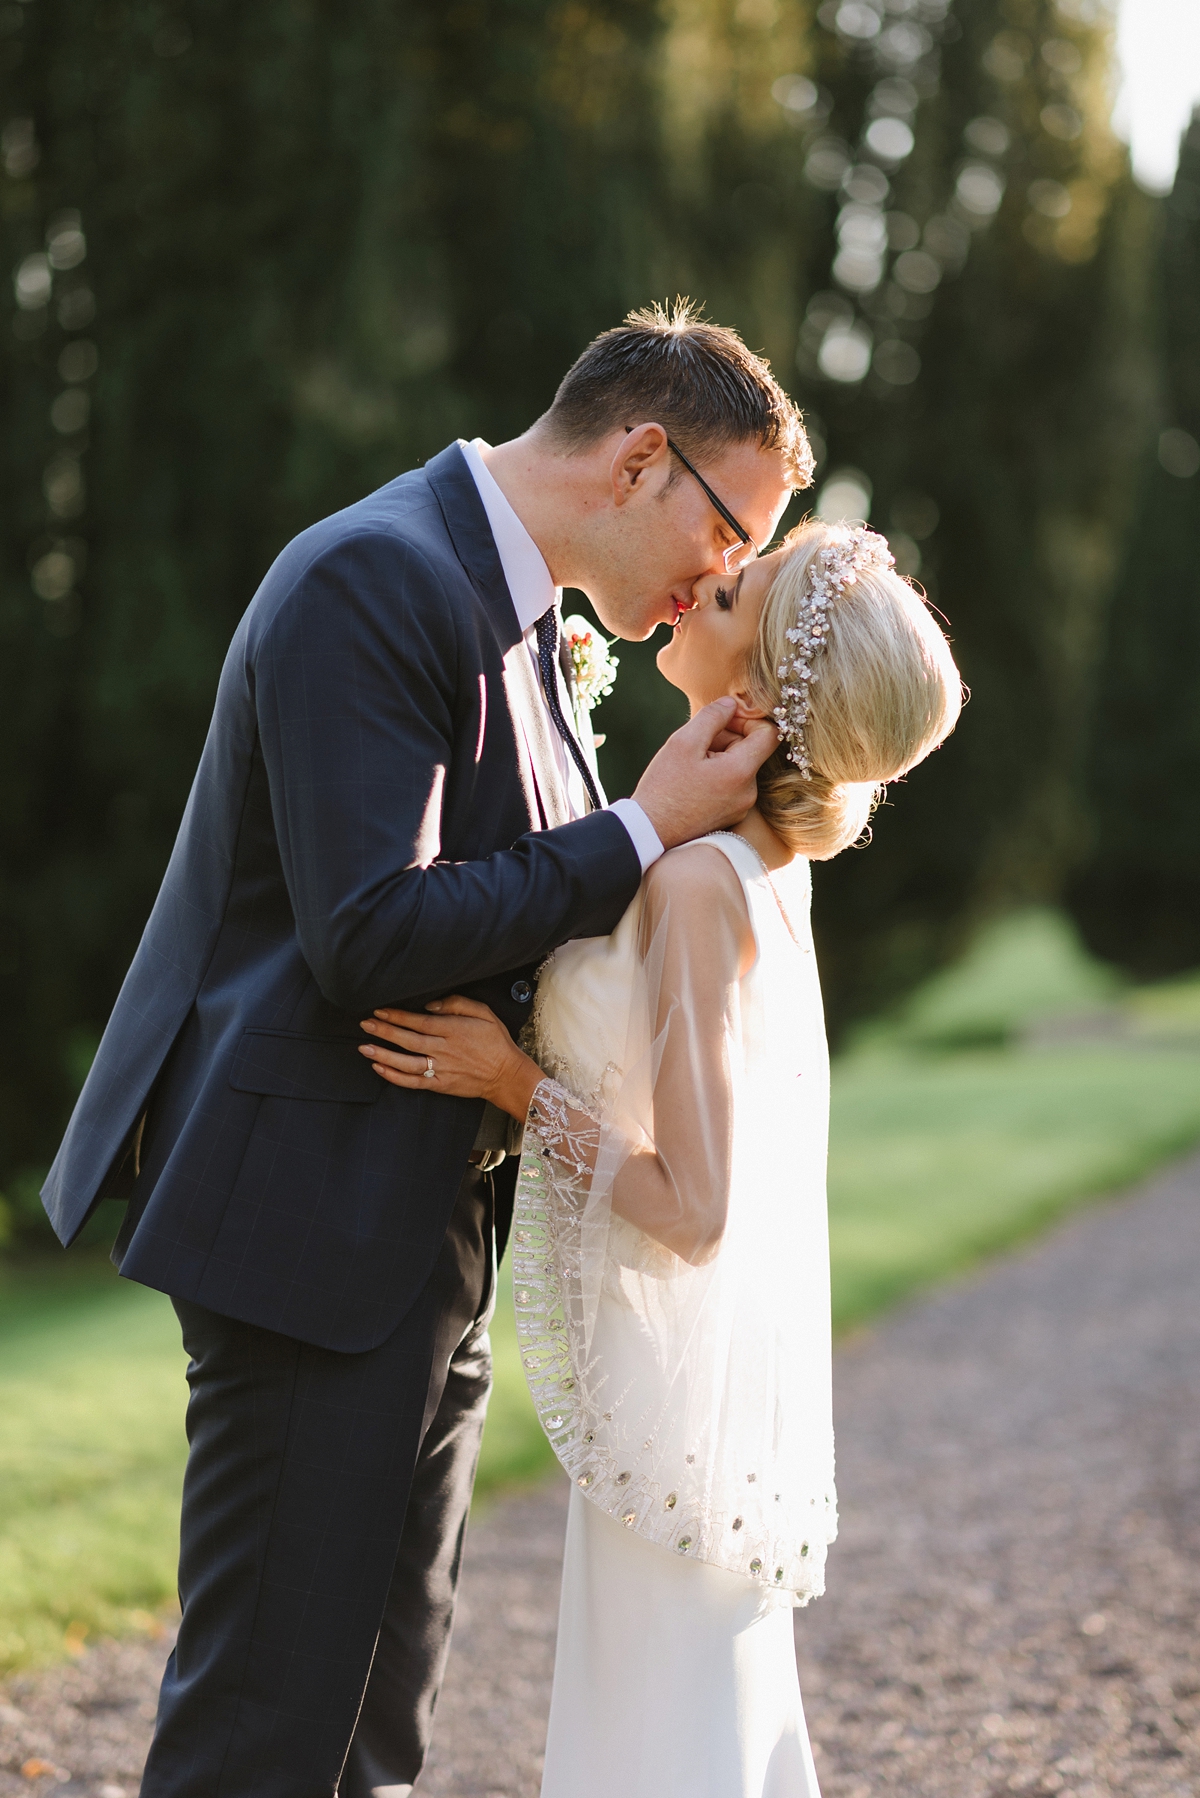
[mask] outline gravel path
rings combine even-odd
[[[1081,1212],[1030,1249],[899,1313],[840,1349],[835,1370],[843,1534],[830,1559],[829,1594],[796,1618],[801,1677],[826,1798],[999,1798],[1010,1793],[1067,1798],[1195,1798],[1200,1782],[1200,1161],[1194,1157],[1122,1201]],[[439,1712],[437,1746],[418,1790],[426,1798],[535,1798],[551,1665],[565,1487],[559,1481],[495,1507],[472,1530],[454,1654]],[[54,1789],[68,1798],[132,1798],[148,1732],[163,1644],[104,1645],[70,1665],[0,1692],[0,1797]]]

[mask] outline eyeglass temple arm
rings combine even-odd
[[[672,440],[668,438],[666,443],[697,481],[714,507],[722,518],[738,536],[742,544],[755,546],[753,537],[740,523],[723,503],[689,460]]]
[[[668,449],[674,453],[696,480],[718,513],[736,534],[742,544],[757,547],[751,534],[740,523],[722,502],[695,467],[669,436],[666,440]],[[630,434],[634,427],[624,426],[626,434]]]

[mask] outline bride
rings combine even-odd
[[[696,709],[725,693],[736,694],[744,720],[775,719],[781,744],[760,773],[758,804],[737,828],[670,851],[655,865],[612,936],[566,943],[545,964],[524,1049],[482,1004],[455,997],[429,1006],[435,1017],[382,1011],[367,1029],[396,1046],[363,1048],[385,1080],[417,1088],[432,1056],[441,1091],[488,1098],[525,1125],[514,1222],[513,1287],[524,1367],[540,1420],[572,1482],[543,1798],[819,1798],[796,1673],[791,1608],[823,1592],[826,1551],[835,1534],[825,1176],[829,1065],[809,918],[810,866],[860,839],[882,783],[904,774],[941,742],[957,721],[962,687],[946,641],[917,592],[894,573],[885,541],[868,530],[812,521],[735,579],[702,579],[658,665]]]

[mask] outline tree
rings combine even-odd
[[[808,179],[836,193],[837,221],[806,270],[808,299],[801,339],[802,395],[811,395],[827,428],[828,470],[849,464],[872,497],[872,518],[891,536],[901,568],[918,575],[946,617],[972,698],[955,737],[879,814],[869,858],[846,855],[814,880],[824,968],[833,970],[842,1013],[866,1010],[947,953],[979,914],[1028,899],[1056,899],[1078,850],[1080,733],[1108,591],[1122,539],[1128,477],[1143,436],[1148,382],[1139,336],[1145,311],[1142,274],[1154,211],[1130,182],[1126,156],[1108,126],[1111,31],[1089,0],[961,0],[951,13],[936,0],[892,14],[857,1],[818,13],[815,123],[805,147]]]
[[[1114,595],[1088,744],[1087,771],[1094,831],[1090,852],[1071,885],[1072,908],[1092,949],[1144,978],[1168,975],[1200,964],[1200,851],[1194,819],[1200,776],[1200,111],[1183,138],[1177,175],[1165,208],[1157,271],[1157,308],[1162,360],[1160,411],[1140,469],[1138,512]]]
[[[543,410],[574,354],[631,306],[684,291],[736,326],[820,414],[829,467],[848,462],[871,477],[877,517],[949,613],[975,697],[957,738],[880,819],[875,849],[820,870],[817,908],[831,1016],[865,1009],[939,959],[972,909],[1056,884],[1071,841],[1072,712],[1087,684],[1095,610],[1117,534],[1132,385],[1125,358],[1145,224],[1104,121],[1108,41],[1079,0],[1065,21],[1041,0],[888,0],[829,0],[814,20],[804,0],[347,0],[344,6],[189,0],[31,0],[1,9],[0,218],[13,279],[0,327],[1,450],[7,507],[0,525],[4,870],[0,880],[0,1179],[45,1165],[152,901],[200,747],[224,647],[258,580],[289,535],[465,434],[510,436]],[[609,791],[625,791],[679,713],[645,646],[625,646],[617,689],[599,716]]]
[[[582,341],[647,295],[643,245],[652,233],[643,164],[655,133],[647,61],[662,27],[632,0],[587,6],[240,6],[29,0],[7,41],[2,207],[12,287],[0,353],[6,505],[2,539],[5,871],[0,896],[4,1174],[46,1162],[153,898],[202,741],[220,662],[233,627],[274,555],[293,532],[431,454],[460,431],[506,434],[539,412]]]
[[[659,9],[630,0],[486,0],[239,6],[228,0],[34,0],[6,10],[1,213],[13,283],[0,329],[5,516],[0,526],[5,855],[0,889],[1,993],[8,1026],[0,1052],[0,1179],[45,1166],[154,896],[199,751],[226,642],[271,558],[294,532],[436,451],[461,431],[499,439],[521,429],[549,403],[561,373],[592,335],[651,297],[698,284],[729,255],[726,175],[740,166],[748,183],[786,124],[768,94],[774,52],[800,30],[801,8],[772,25],[773,0]],[[625,664],[627,763],[645,759],[675,718],[646,651]],[[769,297],[769,246],[739,242],[749,284]],[[718,142],[729,159],[714,190],[696,177]],[[784,291],[775,335],[790,355],[794,296]]]

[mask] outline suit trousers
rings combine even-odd
[[[464,1534],[491,1380],[488,1323],[495,1298],[494,1203],[491,1176],[468,1168],[434,1272],[410,1312],[386,1342],[365,1354],[339,1354],[175,1301],[189,1357],[188,1459],[183,1498],[180,1568],[181,1628],[161,1688],[156,1728],[142,1783],[144,1798],[407,1798],[427,1753],[436,1698],[446,1662]]]

